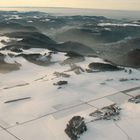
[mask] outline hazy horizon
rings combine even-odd
[[[59,0],[29,0],[10,0],[5,0],[0,2],[0,7],[50,7],[63,8],[61,7],[70,8],[80,8],[99,9],[122,10],[133,10],[135,11],[140,10],[140,1],[138,0],[117,0],[119,1],[113,0],[86,0],[88,1],[82,0],[73,0],[69,1],[65,0],[57,1]]]
[[[94,10],[102,10],[115,11],[133,11],[131,12],[135,11],[133,12],[138,11],[139,13],[140,9],[139,10],[125,9],[105,9],[101,8],[103,9],[99,8],[86,8],[82,7],[84,8],[72,7],[49,7],[35,6],[0,6],[0,8],[51,8],[62,9],[60,8],[64,9],[62,8],[67,9],[81,9]]]

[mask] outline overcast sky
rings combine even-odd
[[[0,6],[29,6],[46,7],[66,7],[83,8],[89,8],[106,9],[115,9],[132,10],[140,10],[140,0],[0,0]]]

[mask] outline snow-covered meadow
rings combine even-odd
[[[125,68],[127,72],[125,70],[117,71],[110,71],[94,72],[88,73],[86,70],[91,62],[99,62],[106,63],[102,59],[95,57],[85,57],[84,60],[75,62],[77,66],[83,69],[83,71],[79,70],[78,75],[71,69],[70,64],[63,63],[69,58],[63,53],[58,52],[58,53],[52,55],[51,64],[48,66],[40,66],[30,62],[22,57],[14,57],[6,56],[5,61],[9,63],[14,63],[15,61],[21,65],[20,70],[14,71],[4,74],[0,74],[0,128],[1,126],[0,135],[0,140],[40,140],[38,139],[46,140],[69,140],[69,138],[64,131],[69,120],[74,116],[79,115],[85,118],[87,125],[88,131],[81,136],[79,140],[113,140],[117,139],[124,140],[139,140],[140,134],[139,135],[140,123],[140,104],[129,103],[128,100],[133,97],[140,94],[140,71],[131,68],[132,72],[131,74],[128,72],[130,68]],[[94,121],[93,117],[88,115],[96,110],[115,103],[118,104],[122,109],[120,118],[122,119],[115,122],[111,120]],[[48,54],[50,50],[44,49],[30,49],[28,50],[24,50],[24,53],[35,53]],[[64,80],[69,84],[58,86],[53,84]],[[57,76],[56,77],[55,72],[64,73],[70,76],[69,77]],[[12,100],[27,98],[27,99],[14,102],[14,101]],[[128,79],[125,81],[121,81],[121,79]],[[6,54],[8,51],[1,51]],[[5,103],[8,101],[13,101],[13,102]]]

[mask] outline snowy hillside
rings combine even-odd
[[[29,62],[25,59],[21,57],[11,58],[14,61],[21,64],[20,70],[11,72],[6,74],[0,74],[0,88],[1,92],[0,105],[0,122],[1,126],[0,137],[4,140],[13,139],[30,140],[32,139],[37,140],[41,138],[43,140],[50,139],[59,140],[69,140],[69,138],[64,131],[67,123],[73,116],[78,115],[85,117],[85,121],[87,122],[88,131],[81,136],[81,140],[90,140],[94,137],[95,140],[112,140],[116,138],[127,140],[129,136],[132,140],[138,140],[140,136],[138,132],[139,128],[140,107],[139,104],[128,103],[128,99],[139,94],[140,90],[140,71],[133,69],[131,74],[129,74],[129,68],[118,71],[101,71],[99,72],[95,71],[88,73],[86,70],[91,62],[97,62],[106,63],[101,58],[86,57],[82,60],[76,63],[76,69],[72,69],[70,66],[76,58],[69,60],[70,58],[63,53],[58,53],[56,54],[52,54],[51,62],[55,62],[47,66],[40,66]],[[116,122],[103,120],[92,122],[93,118],[88,115],[96,110],[115,103],[117,103],[122,108],[120,120]],[[28,51],[31,52],[49,53],[49,50],[31,49]],[[65,85],[53,85],[59,81],[66,81],[69,83]],[[6,62],[11,62],[10,58],[6,58]],[[24,98],[28,99],[14,101],[14,100]],[[5,129],[10,134],[6,134]],[[10,100],[12,102],[5,103]],[[17,137],[16,139],[11,134]],[[76,71],[78,68],[78,74]]]
[[[53,16],[40,12],[22,12],[10,11],[4,12],[0,11],[0,99],[0,140],[70,140],[69,132],[76,134],[79,140],[139,140],[140,138],[140,76],[140,50],[139,46],[140,42],[140,21],[133,21],[109,19],[101,16]],[[74,121],[74,130],[69,128],[71,120],[75,116],[83,121]],[[85,124],[80,131],[80,136],[75,131],[79,130],[81,124]]]

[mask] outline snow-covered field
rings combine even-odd
[[[12,58],[6,58],[6,62],[16,61],[22,65],[19,70],[4,74],[0,74],[0,140],[40,140],[69,140],[69,137],[65,134],[64,130],[68,121],[75,115],[79,115],[84,117],[87,124],[88,131],[81,136],[80,140],[128,140],[140,140],[140,134],[139,132],[140,128],[140,104],[129,103],[128,100],[133,96],[140,95],[140,81],[134,79],[140,79],[140,71],[132,68],[132,73],[130,74],[124,71],[104,72],[87,73],[81,71],[79,75],[70,70],[70,64],[62,65],[62,62],[68,58],[64,53],[52,54],[52,60],[53,64],[48,66],[40,66],[29,62],[22,57]],[[93,118],[88,115],[96,110],[115,103],[116,103],[122,108],[120,120],[115,122],[110,120],[91,121]],[[86,57],[84,61],[75,64],[85,70],[90,62],[104,62],[101,58],[96,58]],[[48,53],[48,50],[35,49],[25,50],[25,53],[33,52]],[[67,74],[71,77],[57,77],[53,72],[63,72]],[[53,84],[63,79],[69,83],[67,85],[57,86]],[[19,99],[26,98],[29,99],[6,103],[8,101]],[[120,81],[121,78],[128,79],[127,81]]]

